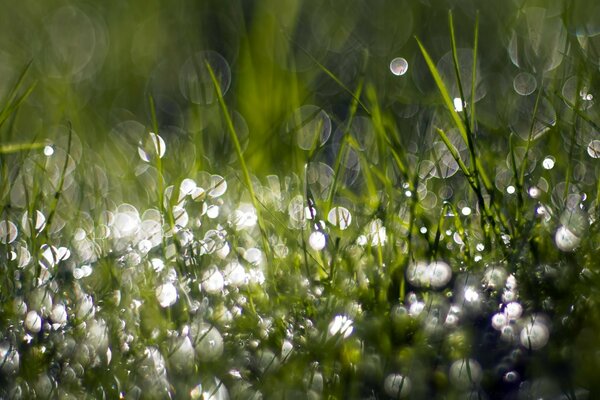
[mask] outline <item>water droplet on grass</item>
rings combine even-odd
[[[211,178],[211,188],[208,193],[209,197],[216,198],[221,196],[226,192],[227,188],[227,183],[225,179],[221,176],[219,175],[212,175]]]
[[[215,205],[209,205],[206,210],[206,214],[208,218],[213,219],[217,218],[219,214],[219,207]]]
[[[212,265],[208,270],[203,273],[202,278],[202,289],[208,293],[215,294],[221,292],[224,286],[224,280],[223,276],[216,266]]]
[[[313,250],[318,251],[322,250],[325,247],[326,243],[326,237],[323,233],[319,231],[316,231],[311,233],[309,237],[309,244]]]
[[[387,395],[395,399],[406,397],[410,394],[412,386],[409,378],[399,374],[390,374],[385,378],[384,383],[384,389]]]
[[[328,331],[329,335],[333,336],[340,335],[346,338],[352,334],[353,330],[353,321],[344,315],[336,315],[330,323],[328,327]]]
[[[10,244],[16,239],[18,232],[16,225],[11,221],[3,219],[0,222],[0,241],[4,244]]]
[[[343,230],[347,229],[350,225],[352,221],[352,217],[350,212],[347,208],[340,206],[332,208],[329,212],[327,218],[329,223],[335,226],[339,227],[339,229]]]
[[[600,140],[594,140],[590,141],[587,147],[587,152],[589,156],[596,159],[600,158]]]
[[[35,214],[35,222],[28,218],[28,212],[26,211],[23,215],[21,222],[22,229],[24,234],[31,237],[30,227],[32,226],[35,231],[36,235],[44,229],[46,225],[46,219],[43,213],[36,209]]]
[[[405,74],[407,72],[408,68],[408,64],[407,60],[401,57],[396,57],[398,58],[395,58],[391,61],[389,66],[390,70],[393,74],[397,76],[401,76]]]
[[[296,145],[304,150],[311,150],[321,146],[330,138],[332,126],[330,118],[324,110],[312,105],[306,105],[297,109],[289,119],[286,125],[286,134],[292,137]]]
[[[150,132],[144,139],[139,142],[138,147],[138,154],[140,158],[144,161],[149,163],[154,160],[157,155],[159,158],[163,158],[166,150],[166,146],[165,142],[162,137],[152,132]]]
[[[517,74],[513,80],[513,88],[519,95],[523,96],[527,96],[535,91],[537,87],[537,83],[535,77],[531,74],[526,72],[522,72]]]
[[[495,329],[499,331],[502,330],[503,327],[507,325],[509,321],[505,314],[503,313],[498,313],[494,314],[491,320],[492,326]]]
[[[46,145],[43,150],[44,155],[48,157],[52,156],[54,153],[54,147],[50,145]]]
[[[570,252],[574,250],[580,245],[581,239],[565,226],[563,225],[558,228],[555,234],[555,242],[557,247],[562,251],[566,252]]]
[[[42,325],[42,320],[37,311],[33,310],[27,313],[25,320],[25,325],[26,329],[33,333],[37,333],[41,331]]]
[[[478,385],[482,378],[482,369],[479,363],[473,359],[461,359],[452,363],[449,372],[449,377],[452,384],[461,389],[467,389]]]
[[[462,102],[461,98],[457,97],[453,99],[454,108],[456,112],[462,112],[464,108],[463,102]]]
[[[555,158],[552,156],[548,156],[546,157],[545,157],[542,163],[543,168],[547,170],[552,170],[550,169],[554,168],[555,162]]]
[[[195,321],[191,326],[190,333],[194,346],[200,360],[204,362],[217,360],[223,353],[224,348],[223,337],[217,329],[209,324],[201,321]]]
[[[431,263],[428,267],[429,283],[433,289],[439,289],[444,287],[448,284],[451,279],[452,275],[452,270],[450,266],[446,263],[442,261],[436,261]]]
[[[231,73],[230,68],[226,60],[218,53],[214,51],[203,51],[197,53],[188,59],[181,68],[179,74],[179,87],[182,94],[186,99],[195,104],[212,104],[217,98],[214,85],[209,70],[206,65],[207,62],[213,71],[214,75],[223,95],[228,91],[231,81]]]
[[[158,301],[161,307],[165,308],[170,306],[174,304],[177,300],[178,295],[176,287],[170,282],[161,285],[156,288],[155,293]]]
[[[529,349],[533,350],[537,350],[543,347],[547,344],[549,337],[549,332],[548,328],[544,322],[536,318],[535,320],[527,324],[521,331],[520,335],[520,339],[521,345]]]

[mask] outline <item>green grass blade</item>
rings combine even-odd
[[[0,144],[0,154],[7,154],[33,150],[41,148],[45,146],[45,143],[41,142],[36,142],[32,143],[20,143]]]
[[[208,60],[205,60],[205,64],[214,86],[216,93],[218,102],[225,119],[229,136],[234,145],[234,147],[243,175],[245,185],[250,195],[252,202],[257,214],[257,218],[263,242],[263,247],[268,259],[270,259],[271,252],[259,202],[256,196],[251,179],[234,126],[227,106],[224,100],[222,91],[213,69]]]
[[[330,70],[318,60],[307,50],[302,46],[294,42],[294,44],[314,62],[317,66],[339,86],[347,93],[351,96],[356,103],[361,106],[361,107],[366,113],[370,115],[372,113],[369,109],[351,89],[347,86]]]
[[[445,106],[450,113],[452,119],[459,131],[459,132],[465,143],[468,143],[467,131],[463,121],[454,107],[453,101],[450,97],[448,90],[439,73],[434,63],[429,54],[419,39],[416,36],[415,38],[432,76],[441,95]]]
[[[47,227],[46,231],[51,232],[50,228],[57,208],[58,203],[61,197],[67,171],[71,149],[73,132],[71,123],[69,121],[69,130],[67,147],[65,156],[65,160],[62,171],[60,177],[59,183],[52,202],[47,220]]]
[[[470,131],[475,133],[475,109],[476,105],[475,102],[476,80],[476,70],[478,55],[477,57],[478,51],[479,29],[479,12],[477,9],[476,14],[474,33],[473,58],[472,70],[471,85],[471,93],[470,100],[471,98],[470,111]]]

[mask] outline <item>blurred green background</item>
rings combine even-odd
[[[99,150],[107,143],[120,143],[114,127],[129,119],[150,127],[148,95],[155,96],[159,125],[170,128],[181,140],[194,142],[198,150],[194,160],[197,166],[208,163],[217,166],[230,162],[228,153],[216,104],[194,104],[184,92],[189,79],[184,65],[199,51],[214,51],[221,55],[217,63],[230,82],[226,97],[231,109],[239,112],[239,122],[247,143],[246,155],[251,170],[257,173],[272,172],[291,166],[293,149],[282,137],[282,125],[293,110],[304,104],[317,104],[339,121],[347,115],[351,98],[319,65],[326,67],[352,91],[362,78],[375,88],[381,106],[400,115],[414,114],[418,105],[439,99],[412,36],[420,37],[436,61],[450,50],[447,22],[447,9],[454,8],[459,47],[470,47],[476,9],[481,11],[480,55],[482,74],[491,78],[487,90],[494,106],[511,83],[516,67],[509,62],[506,48],[523,2],[457,1],[248,1],[126,1],[120,2],[30,1],[5,2],[0,19],[0,94],[5,94],[27,62],[33,59],[33,68],[27,79],[38,81],[36,88],[14,122],[13,137],[25,140],[46,138],[54,140],[52,127],[70,120],[79,138]],[[400,56],[408,60],[409,68],[407,75],[399,78],[389,72],[389,61]],[[537,1],[526,5],[562,10],[563,2]],[[491,127],[503,115],[490,110]],[[409,137],[413,131],[408,125],[403,132]]]

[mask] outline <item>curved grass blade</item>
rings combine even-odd
[[[225,119],[228,133],[234,145],[235,151],[243,174],[245,186],[246,186],[249,192],[252,202],[257,214],[257,218],[262,237],[263,247],[268,259],[270,259],[271,253],[267,235],[265,228],[260,205],[257,199],[250,176],[234,126],[227,106],[224,100],[222,91],[220,87],[213,69],[208,60],[205,60],[205,64],[212,80],[220,107]]]

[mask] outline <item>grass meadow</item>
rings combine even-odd
[[[600,392],[600,222],[600,6],[591,0],[421,1],[214,0],[170,2],[158,0],[113,2],[24,0],[14,4],[4,0],[0,18],[0,399],[566,399],[597,399]]]

